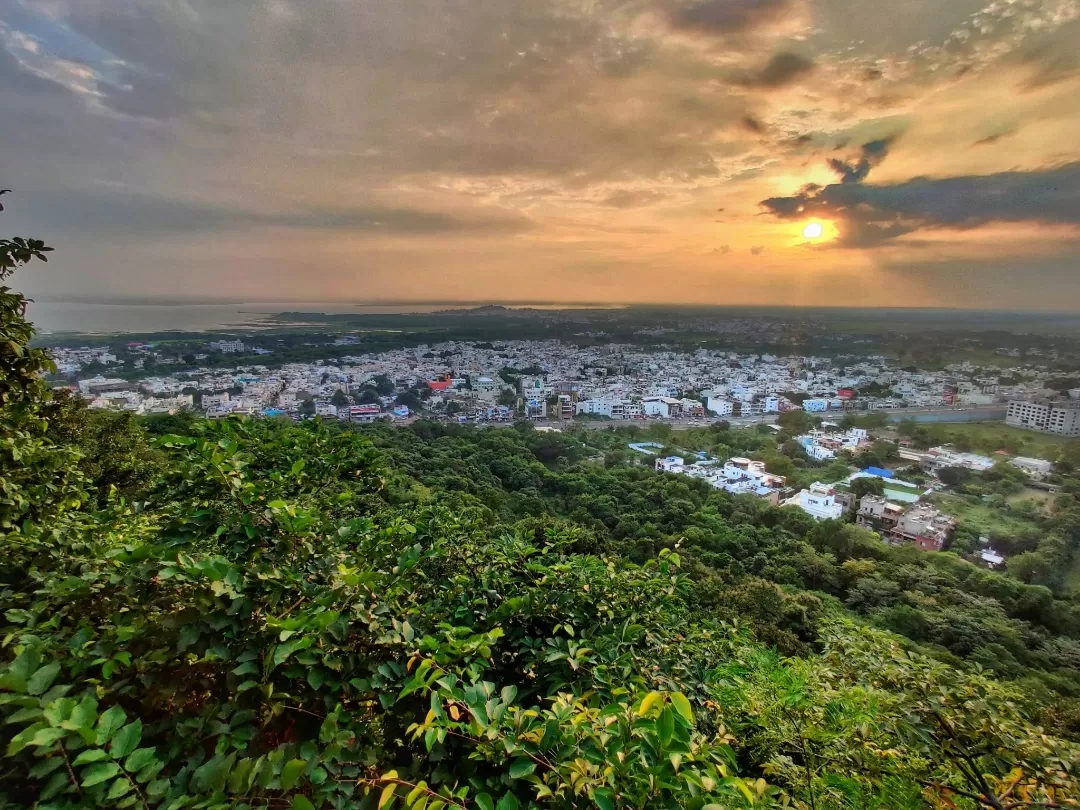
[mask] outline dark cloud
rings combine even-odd
[[[976,146],[983,146],[996,144],[998,142],[1002,139],[1016,133],[1017,129],[1009,129],[1003,131],[997,132],[977,140],[971,145]]]
[[[524,217],[514,213],[498,211],[488,213],[468,211],[460,215],[422,209],[371,204],[333,209],[315,208],[298,211],[248,210],[189,200],[109,190],[99,191],[72,191],[65,195],[63,206],[50,195],[37,194],[30,198],[23,213],[32,220],[47,221],[56,228],[75,233],[94,233],[104,231],[119,231],[138,234],[192,234],[259,228],[291,228],[318,231],[385,233],[415,235],[455,233],[510,233],[528,230],[532,224]]]
[[[766,252],[766,246],[753,246],[750,251],[751,255],[755,256],[759,256]]]
[[[737,84],[745,86],[766,89],[772,89],[790,85],[814,70],[815,64],[811,59],[791,52],[781,52],[773,55],[761,69],[755,72],[738,75],[732,80]]]
[[[862,247],[877,245],[922,228],[971,228],[993,222],[1033,222],[1080,225],[1080,166],[1080,162],[1039,171],[1003,173],[940,179],[918,178],[902,183],[887,185],[870,185],[856,182],[836,184],[823,187],[808,186],[795,196],[770,198],[760,202],[767,212],[781,219],[818,217],[836,220],[841,234],[839,245]]]
[[[854,161],[845,161],[838,159],[828,159],[828,166],[840,176],[842,183],[860,183],[868,176],[871,170],[882,162],[887,156],[894,137],[870,141],[862,146],[860,157]]]
[[[756,134],[763,134],[766,128],[764,124],[757,118],[751,115],[746,115],[740,121],[741,125],[747,130]]]
[[[670,0],[666,5],[667,16],[673,27],[699,31],[712,34],[726,34],[740,32],[777,19],[790,10],[793,5],[792,0],[689,0],[682,2]]]

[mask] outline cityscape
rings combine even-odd
[[[0,810],[1080,810],[1080,0],[0,0]]]

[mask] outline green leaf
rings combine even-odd
[[[301,794],[294,794],[292,799],[291,810],[315,810],[314,806],[310,800]]]
[[[119,773],[120,769],[119,765],[114,762],[93,764],[82,772],[83,778],[81,783],[83,787],[89,787],[104,782]]]
[[[132,752],[128,757],[124,764],[124,769],[130,773],[135,773],[139,771],[144,767],[154,761],[156,757],[156,753],[155,748],[139,748]]]
[[[37,799],[43,801],[48,801],[61,793],[66,788],[71,786],[66,770],[53,775]]]
[[[72,763],[73,766],[77,766],[107,759],[108,755],[103,749],[96,748],[85,750],[76,757]]]
[[[511,763],[509,771],[510,778],[520,779],[532,774],[536,768],[536,763],[527,758],[518,758]]]
[[[272,664],[275,668],[284,662],[295,652],[299,649],[304,648],[311,643],[311,639],[301,638],[295,638],[278,645],[275,649],[272,658]]]
[[[36,734],[42,729],[47,728],[46,724],[38,722],[32,725],[23,730],[13,737],[8,745],[7,752],[7,756],[12,756],[17,753],[30,744]]]
[[[208,789],[215,790],[223,790],[228,776],[236,756],[236,751],[229,755],[219,754],[196,769],[192,777],[192,783],[196,790]]]
[[[474,799],[480,810],[494,810],[494,802],[488,793],[480,793]]]
[[[673,692],[669,694],[672,704],[678,712],[690,725],[694,725],[694,717],[691,705],[688,699],[680,692]]]
[[[35,671],[28,681],[27,688],[28,693],[32,695],[40,695],[47,691],[54,681],[59,673],[61,668],[59,662],[54,662]]]
[[[294,786],[307,765],[306,760],[294,759],[286,763],[282,769],[280,777],[280,782],[282,790],[289,790]]]
[[[593,796],[593,800],[600,810],[614,810],[614,795],[610,789],[605,788],[601,788],[594,791]]]
[[[107,800],[114,800],[124,795],[132,790],[134,785],[126,778],[114,781],[106,797]]]
[[[58,740],[66,736],[67,732],[65,730],[57,728],[42,728],[35,733],[30,743],[36,746],[47,746],[51,745]]]
[[[96,743],[99,746],[103,746],[109,742],[115,732],[120,729],[126,719],[126,715],[123,709],[118,706],[113,706],[99,717],[97,724]]]
[[[661,745],[666,748],[670,742],[674,731],[675,721],[675,717],[674,713],[671,709],[666,707],[661,712],[656,722],[656,727],[657,737]]]
[[[508,791],[500,800],[496,806],[496,810],[520,810],[520,803],[514,794]]]
[[[86,695],[73,710],[70,716],[59,725],[64,728],[75,731],[88,731],[92,728],[97,715],[98,701],[92,696]]]
[[[136,720],[120,729],[113,738],[110,748],[110,753],[113,758],[119,760],[124,758],[136,748],[141,738],[142,728],[142,723],[141,719]]]
[[[647,715],[652,708],[662,702],[665,693],[654,691],[647,694],[642,701],[638,709],[638,715],[643,717]]]

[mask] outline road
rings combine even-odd
[[[885,413],[892,422],[911,417],[930,417],[937,422],[957,422],[980,421],[978,414],[986,413],[986,421],[1001,421],[1004,415],[1005,405],[960,406],[928,408],[885,409],[878,411],[853,411],[857,417],[871,413]],[[695,419],[664,419],[596,421],[592,420],[569,423],[589,429],[604,429],[613,427],[646,426],[656,423],[668,424],[675,430],[706,427],[717,421],[728,421],[732,426],[745,427],[761,424],[773,424],[778,420],[775,414],[761,416],[721,420],[713,418]],[[555,420],[535,423],[537,427],[561,428],[569,424]],[[827,412],[813,415],[838,420],[843,417],[844,412]],[[493,423],[505,426],[512,423]]]

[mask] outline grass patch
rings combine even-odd
[[[982,503],[979,499],[968,496],[946,495],[936,495],[933,500],[942,511],[955,517],[961,524],[994,541],[1000,538],[1014,539],[1040,533],[1041,529],[1034,521]]]
[[[1003,449],[1015,455],[1046,459],[1052,461],[1056,460],[1063,446],[1077,439],[1048,435],[998,422],[972,422],[970,423],[939,423],[934,426],[936,434],[944,435],[946,442],[955,443],[957,439],[967,439],[975,452],[987,454]]]

